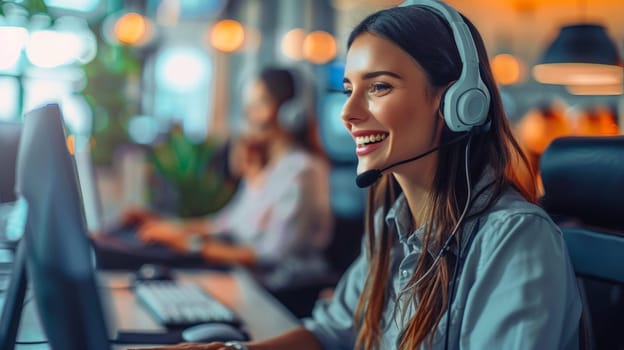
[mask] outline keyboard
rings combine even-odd
[[[147,281],[135,283],[134,293],[140,304],[162,325],[168,328],[184,328],[203,323],[217,322],[231,324],[237,326],[241,326],[241,320],[232,310],[210,295],[199,286],[195,284],[168,280],[166,281]]]

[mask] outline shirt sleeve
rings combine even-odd
[[[572,268],[561,233],[549,219],[536,214],[520,215],[512,215],[491,226],[492,232],[482,232],[484,239],[472,249],[481,249],[483,258],[479,261],[475,281],[467,298],[461,330],[460,349],[578,349],[578,330],[581,311],[581,303]]]
[[[368,267],[366,262],[364,249],[360,255],[347,270],[337,285],[331,300],[319,300],[316,305],[312,313],[311,317],[303,320],[304,327],[313,333],[322,345],[324,349],[341,350],[349,350],[354,349],[356,332],[354,328],[353,319],[358,300],[363,288],[367,273]]]

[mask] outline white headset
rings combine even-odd
[[[310,95],[314,93],[306,83],[303,76],[303,73],[294,68],[287,68],[293,80],[293,84],[294,96],[283,102],[279,108],[277,118],[279,125],[290,132],[295,134],[305,129],[309,117],[312,109]]]
[[[399,5],[402,7],[414,5],[429,8],[447,21],[452,31],[463,66],[460,76],[447,90],[444,96],[443,107],[443,113],[446,125],[453,131],[458,132],[467,131],[476,126],[486,124],[490,101],[490,94],[486,86],[480,78],[479,59],[474,41],[469,29],[459,13],[452,7],[440,1],[434,0],[408,0]]]

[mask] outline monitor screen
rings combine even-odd
[[[335,93],[328,93],[321,97],[320,106],[320,111],[319,128],[322,141],[325,149],[332,162],[347,163],[356,163],[357,159],[355,153],[355,143],[351,135],[344,125],[341,118],[341,111],[346,100],[345,94]]]
[[[14,192],[15,182],[15,170],[16,160],[21,130],[21,123],[8,122],[0,121],[0,203],[9,202],[13,202],[17,199]]]
[[[25,114],[17,161],[16,190],[18,196],[27,202],[28,210],[23,240],[26,247],[26,260],[28,280],[31,284],[42,327],[46,333],[51,349],[110,349],[109,338],[104,310],[96,282],[94,258],[81,205],[80,192],[76,175],[76,167],[66,145],[66,136],[60,110],[57,104],[50,104]]]

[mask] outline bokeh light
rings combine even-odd
[[[128,134],[133,141],[139,144],[150,144],[155,141],[157,136],[159,132],[159,128],[158,124],[152,116],[142,115],[137,115],[131,119],[128,123]]]
[[[18,63],[22,51],[28,39],[28,32],[26,28],[14,26],[0,26],[0,42],[2,42],[2,50],[0,50],[0,70],[10,69]]]
[[[530,110],[516,125],[516,128],[519,142],[528,150],[534,154],[542,154],[549,144],[555,139],[559,137],[571,134],[572,130],[570,123],[565,114],[564,108],[556,103],[551,104],[553,105],[544,106]]]
[[[74,155],[76,150],[75,145],[75,136],[73,135],[68,135],[66,139],[66,143],[68,150],[71,155]]]
[[[208,34],[209,36],[209,42],[211,46],[220,51],[229,53],[237,50],[242,46],[245,39],[245,31],[241,23],[234,20],[230,20],[226,19],[218,22],[211,28]]]
[[[179,92],[192,91],[200,87],[208,78],[209,72],[211,68],[211,63],[203,51],[193,48],[176,48],[167,48],[160,53],[156,63],[156,77],[160,83],[172,90]]]
[[[281,44],[281,49],[283,54],[287,57],[294,60],[299,60],[303,59],[303,46],[304,40],[306,35],[304,30],[300,28],[296,28],[287,32],[282,39]]]
[[[145,17],[140,14],[132,12],[124,14],[115,22],[113,30],[115,38],[121,43],[129,45],[139,45],[149,40],[148,38],[151,32],[151,24]]]
[[[87,13],[96,10],[101,0],[45,0],[45,4],[49,7],[55,7],[68,9]]]
[[[620,84],[594,85],[566,85],[566,89],[570,94],[575,95],[600,95],[604,96],[615,95],[620,95],[624,94],[624,88],[623,84],[619,83]]]
[[[61,97],[61,109],[63,113],[63,117],[66,124],[73,134],[82,136],[91,134],[93,126],[93,112],[86,99],[82,94],[69,94]]]
[[[559,64],[540,64],[533,67],[533,75],[538,82],[549,84],[553,84],[572,85],[576,86],[581,85],[609,85],[622,84],[623,78],[623,68],[619,66],[600,64],[578,63],[561,63]]]
[[[81,56],[82,46],[81,38],[74,33],[68,32],[64,32],[53,30],[41,30],[30,33],[30,38],[26,47],[26,54],[30,62],[37,67],[46,68],[56,67],[71,63]]]
[[[303,52],[306,59],[313,63],[320,64],[327,63],[335,57],[337,53],[337,45],[333,36],[327,32],[321,31],[314,31],[306,36],[303,43]]]
[[[518,58],[510,54],[497,54],[491,61],[491,66],[492,72],[497,83],[503,85],[508,85],[518,83],[523,78],[524,72],[524,65]]]

